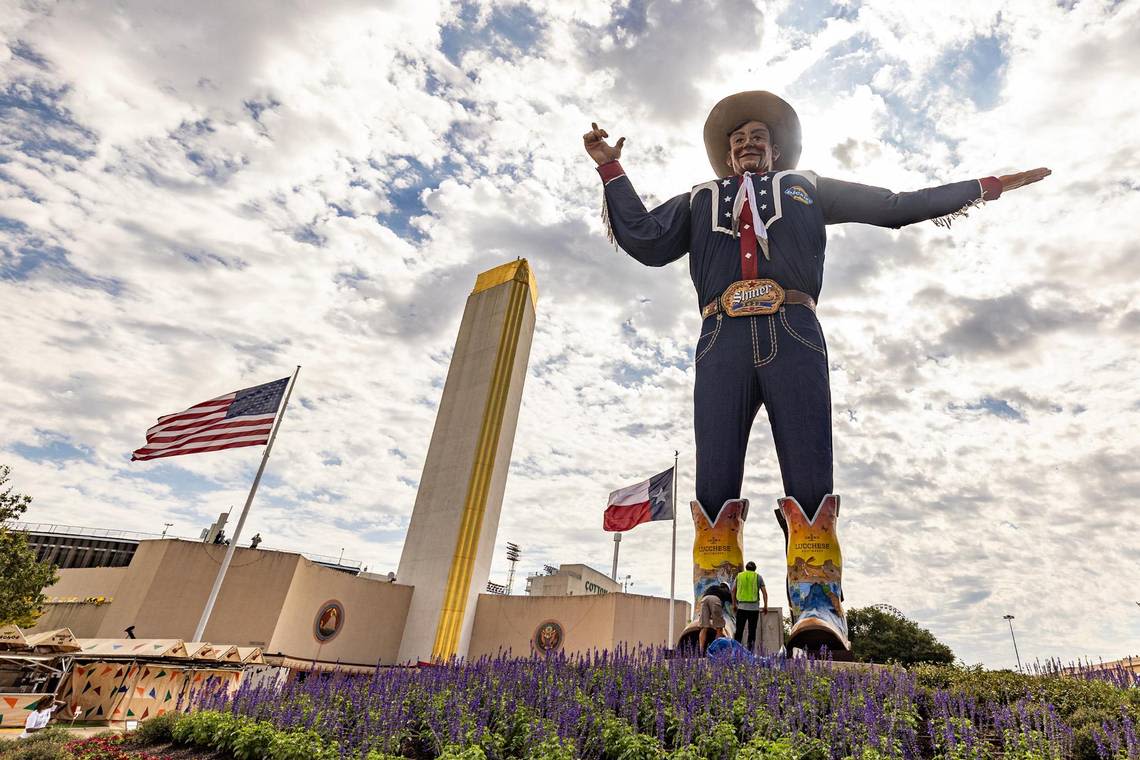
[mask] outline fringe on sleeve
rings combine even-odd
[[[969,216],[969,212],[985,205],[985,200],[980,197],[967,203],[957,210],[946,215],[935,218],[931,220],[935,225],[949,229],[956,218]]]
[[[601,209],[601,220],[606,232],[608,241],[613,245],[616,251],[618,248],[613,230],[604,187],[603,185]]]

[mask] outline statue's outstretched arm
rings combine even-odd
[[[1039,181],[1052,173],[1046,167],[1025,172],[959,182],[908,192],[895,193],[889,189],[822,177],[818,178],[818,191],[826,224],[853,222],[895,228],[927,220],[932,220],[947,227],[950,221],[986,201],[996,200],[1003,192]]]
[[[662,266],[680,258],[688,252],[690,237],[689,194],[683,194],[669,200],[652,210],[647,210],[618,160],[625,140],[623,136],[613,147],[606,143],[607,132],[594,123],[591,130],[583,135],[584,146],[587,152],[595,161],[604,186],[602,218],[612,240],[637,261],[649,266]]]

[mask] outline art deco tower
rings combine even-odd
[[[415,587],[399,654],[400,661],[428,661],[467,653],[476,602],[488,579],[534,329],[537,288],[527,261],[520,259],[479,274],[467,300],[397,573],[398,582]]]

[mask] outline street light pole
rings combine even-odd
[[[1015,656],[1017,660],[1018,670],[1021,673],[1022,668],[1012,624],[1014,616],[1010,614],[1004,615],[1004,619],[1008,622],[1015,651]]]

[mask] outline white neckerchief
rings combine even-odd
[[[757,205],[757,194],[753,182],[753,173],[745,171],[734,202],[732,214],[732,228],[734,235],[739,235],[739,219],[745,200],[749,204],[758,243],[766,259],[770,258],[769,253],[768,235],[764,221],[760,215]]]

